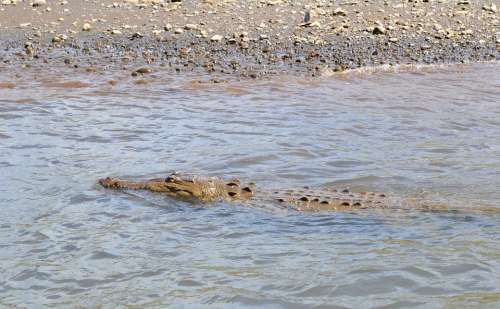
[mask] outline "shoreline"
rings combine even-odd
[[[17,67],[64,67],[94,71],[113,69],[128,70],[132,76],[144,76],[157,69],[180,73],[206,73],[224,78],[261,78],[274,75],[328,76],[347,70],[385,66],[426,65],[500,61],[500,33],[498,8],[489,1],[428,1],[413,2],[389,0],[332,4],[324,1],[249,1],[186,1],[176,2],[127,0],[121,2],[101,1],[97,3],[80,0],[69,3],[65,1],[37,0],[33,2],[18,2],[7,0],[0,7],[0,41],[2,48],[0,52],[0,72]]]

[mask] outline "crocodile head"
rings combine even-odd
[[[217,200],[243,200],[252,198],[254,192],[253,185],[246,186],[242,186],[238,179],[227,181],[214,177],[203,177],[177,173],[173,173],[164,179],[153,179],[142,182],[133,182],[120,180],[109,178],[100,179],[99,183],[106,188],[119,189],[140,189],[163,193],[175,198],[190,200],[212,201]]]
[[[167,189],[171,195],[179,196],[180,197],[193,198],[205,201],[210,201],[219,199],[230,200],[243,200],[251,198],[254,192],[252,185],[248,186],[242,186],[239,180],[235,179],[228,181],[214,177],[203,177],[186,174],[173,173],[164,179],[160,186]]]

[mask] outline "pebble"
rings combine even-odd
[[[213,42],[220,42],[222,39],[223,38],[222,35],[215,34],[217,35],[213,35],[210,40]]]
[[[344,12],[344,10],[340,8],[337,8],[331,13],[335,16],[346,16],[347,14],[345,10]]]
[[[489,6],[486,4],[482,6],[482,8],[483,10],[491,13],[495,13],[497,12],[497,8],[496,4],[493,3]]]
[[[32,43],[28,41],[28,42],[25,43],[25,51],[27,55],[33,55],[34,51]]]
[[[46,0],[33,0],[32,5],[34,7],[42,6],[46,5]]]
[[[315,21],[313,22],[308,25],[310,27],[314,27],[319,28],[321,27],[321,23],[320,25],[319,21]]]
[[[133,73],[140,74],[147,74],[152,73],[152,69],[151,68],[143,67],[141,68],[140,68],[134,71]]]
[[[198,30],[198,29],[197,25],[193,24],[186,24],[184,27],[185,30]]]
[[[93,28],[92,27],[89,23],[84,23],[82,27],[82,30],[85,31],[89,31]]]
[[[382,26],[378,25],[374,27],[372,33],[376,35],[381,35],[386,33],[386,29]]]

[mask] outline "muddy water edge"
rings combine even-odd
[[[410,72],[336,75],[330,78],[310,79],[277,76],[266,80],[214,83],[206,75],[190,76],[158,71],[137,79],[118,69],[101,74],[27,69],[22,74],[8,73],[0,83],[0,308],[64,308],[80,306],[87,308],[227,308],[241,307],[290,308],[390,308],[468,307],[497,308],[500,304],[500,215],[474,212],[474,208],[486,205],[500,208],[500,82],[498,63],[416,69]],[[162,176],[174,170],[241,178],[267,187],[334,186],[389,192],[401,196],[424,198],[472,210],[468,212],[381,211],[300,213],[245,207],[235,204],[193,205],[153,194],[109,191],[97,186],[96,179],[105,176],[144,178]]]

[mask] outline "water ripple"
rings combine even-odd
[[[396,196],[410,197],[468,207],[487,205],[499,206],[500,137],[498,65],[490,64],[454,71],[389,74],[312,82],[282,78],[271,81],[205,87],[167,76],[168,88],[160,83],[138,88],[124,81],[113,87],[84,83],[88,76],[72,76],[72,80],[44,78],[15,82],[15,88],[3,89],[0,110],[0,204],[3,212],[0,222],[0,307],[52,307],[223,308],[246,307],[289,308],[382,308],[499,306],[500,266],[500,218],[496,215],[467,214],[449,211],[397,211],[389,210],[329,213],[299,213],[258,204],[218,203],[203,206],[144,192],[111,192],[96,185],[96,179],[109,175],[143,179],[164,176],[175,169],[238,178],[271,188],[291,188],[305,185],[347,187],[356,190],[388,191]],[[101,80],[120,79],[120,72]]]

